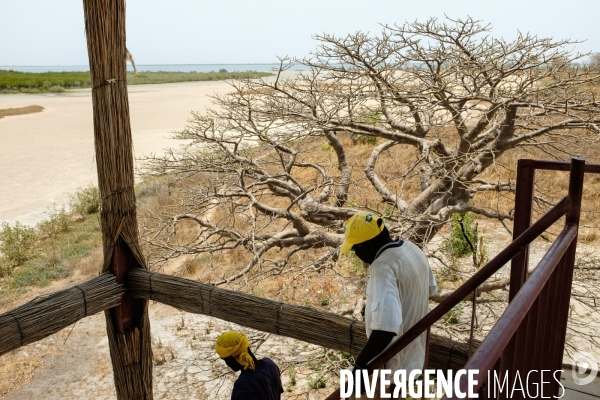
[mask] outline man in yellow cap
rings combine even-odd
[[[341,255],[351,250],[365,263],[369,265],[369,277],[366,291],[365,322],[368,341],[355,361],[355,370],[365,369],[367,364],[390,344],[423,317],[428,311],[428,298],[437,292],[437,284],[425,255],[420,248],[411,242],[402,240],[394,241],[391,236],[382,219],[372,213],[358,212],[344,223],[344,240],[340,249]],[[407,377],[412,369],[423,369],[426,343],[426,334],[422,334],[397,355],[387,362],[385,368],[393,371],[400,370],[407,370]]]
[[[257,360],[249,347],[249,343],[247,337],[243,333],[235,331],[229,331],[220,335],[216,342],[215,347],[217,353],[225,362],[228,366],[236,372],[241,370],[241,373],[234,385],[231,397],[232,400],[279,400],[283,391],[280,375],[280,371],[276,364],[269,358],[264,358]]]

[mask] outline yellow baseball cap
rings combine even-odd
[[[358,212],[344,222],[344,240],[340,248],[340,254],[343,254],[347,252],[356,244],[362,243],[376,237],[384,228],[383,221],[380,227],[377,224],[378,216],[371,213],[363,212]]]

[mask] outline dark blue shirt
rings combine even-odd
[[[283,390],[280,376],[280,372],[276,364],[270,358],[263,358],[255,363],[255,370],[249,370],[243,371],[235,382],[230,400],[280,400]]]

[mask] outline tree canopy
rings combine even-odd
[[[598,69],[578,70],[571,65],[583,56],[565,48],[575,42],[549,39],[519,32],[512,41],[491,36],[490,27],[470,18],[463,20],[431,20],[384,27],[377,37],[360,32],[341,37],[324,34],[315,37],[319,44],[311,56],[301,60],[282,59],[276,78],[233,82],[230,94],[214,97],[214,108],[203,114],[194,113],[188,127],[175,136],[187,142],[185,150],[172,150],[164,156],[147,159],[150,175],[168,174],[197,182],[190,188],[175,215],[157,216],[158,228],[146,233],[151,247],[161,252],[161,261],[183,255],[242,249],[250,255],[244,267],[214,283],[223,283],[241,277],[258,264],[282,269],[294,254],[309,254],[307,266],[316,266],[337,258],[344,220],[360,209],[369,209],[382,216],[391,232],[424,245],[457,213],[469,212],[501,220],[512,219],[511,214],[498,208],[477,206],[477,196],[490,191],[514,192],[514,183],[498,172],[496,179],[484,179],[488,170],[496,168],[508,151],[518,148],[534,148],[551,157],[563,158],[580,151],[571,144],[594,140],[600,132],[600,105],[592,82],[599,77]],[[175,240],[178,223],[192,220],[198,231],[186,244]],[[304,65],[308,70],[290,73],[293,64]]]

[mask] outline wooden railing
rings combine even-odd
[[[512,259],[518,258],[511,266],[511,281],[510,300],[513,300],[464,368],[479,370],[477,389],[485,385],[488,372],[492,370],[509,375],[509,381],[518,371],[543,370],[560,370],[563,356],[569,303],[582,198],[584,173],[600,173],[600,164],[585,164],[585,160],[574,158],[571,163],[533,160],[519,160],[517,176],[514,241],[503,250],[462,285],[368,364],[369,375],[374,370],[383,367],[385,363],[428,329],[443,316]],[[570,171],[569,194],[531,226],[531,211],[533,198],[535,169]],[[528,261],[529,244],[565,214],[566,220],[564,229],[530,277],[526,277]],[[557,381],[545,382],[544,393],[554,395],[558,392]],[[464,393],[468,378],[465,376],[446,398],[453,398],[457,389]],[[340,399],[339,389],[328,396],[328,400]],[[552,319],[548,314],[552,311]]]

